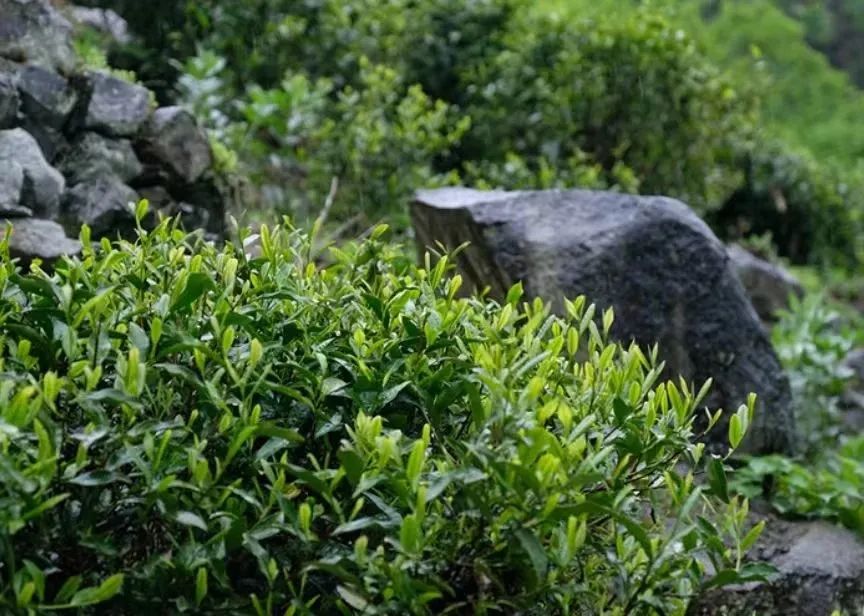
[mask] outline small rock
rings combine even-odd
[[[23,129],[18,128],[0,131],[0,166],[15,162],[22,167],[24,174],[24,181],[20,205],[31,208],[37,217],[56,218],[59,211],[60,197],[65,188],[65,181],[62,175],[46,161],[36,140]]]
[[[72,43],[72,25],[52,5],[48,0],[0,0],[0,56],[17,61],[25,61],[65,73],[72,71],[76,63],[76,58]]]
[[[70,6],[70,13],[73,21],[107,35],[111,37],[115,42],[122,44],[130,43],[131,39],[127,22],[113,10],[78,6]]]
[[[68,142],[63,132],[40,123],[30,118],[25,116],[20,123],[20,127],[30,134],[37,142],[42,153],[47,162],[53,165],[56,159],[64,150],[68,148]]]
[[[778,571],[778,576],[770,582],[728,586],[710,591],[693,603],[688,611],[688,616],[725,616],[758,614],[762,616],[830,616],[835,608],[847,614],[860,614],[864,604],[864,541],[853,532],[822,521],[804,522],[791,522],[769,517],[766,529],[753,550],[753,558],[772,564]]]
[[[135,230],[135,220],[132,207],[139,200],[136,192],[116,177],[109,176],[91,179],[76,185],[66,193],[64,201],[64,217],[71,227],[87,224],[90,228],[94,237],[113,236],[119,235],[127,237]]]
[[[194,184],[177,186],[172,192],[182,206],[178,209],[186,229],[201,228],[214,235],[220,236],[225,234],[227,203],[226,198],[215,181],[214,177],[210,174],[204,176]]]
[[[141,146],[142,154],[148,161],[153,162],[165,170],[177,180],[187,184],[195,183],[213,164],[212,150],[206,132],[201,128],[192,114],[177,106],[160,108],[155,111],[145,129]]]
[[[110,139],[93,132],[86,132],[76,139],[59,162],[58,167],[66,177],[68,183],[73,185],[99,176],[114,175],[126,183],[142,173],[142,167],[129,141],[124,139]]]
[[[744,287],[748,294],[753,305],[763,322],[769,323],[775,321],[777,312],[788,307],[790,295],[803,296],[803,286],[790,273],[780,266],[769,262],[758,257],[738,245],[732,245],[727,248],[729,256]]]
[[[842,418],[845,430],[848,434],[859,434],[864,431],[864,348],[856,348],[849,352],[842,362],[840,367],[849,377],[840,399],[840,407],[843,413]]]
[[[0,211],[4,211],[7,208],[14,208],[19,206],[23,190],[24,180],[24,171],[20,164],[14,161],[6,161],[0,165]]]
[[[4,73],[0,73],[0,129],[12,128],[17,123],[20,104],[20,97],[16,85],[16,81],[11,75]]]
[[[849,371],[853,384],[864,389],[864,348],[859,347],[854,349],[847,354],[842,363],[843,367]]]
[[[88,72],[78,80],[84,103],[80,107],[78,122],[84,129],[97,131],[111,137],[126,137],[135,136],[150,116],[150,95],[147,89],[139,85],[130,83],[108,74],[99,72]]]
[[[11,257],[21,259],[24,265],[37,258],[47,262],[52,262],[62,256],[71,256],[80,253],[82,244],[77,240],[68,238],[62,226],[54,221],[34,218],[21,218],[8,221],[12,226],[12,233],[9,239]],[[4,221],[0,226],[0,238],[4,238],[6,225]]]
[[[36,122],[54,129],[62,129],[74,107],[77,99],[77,94],[71,87],[66,79],[54,72],[32,64],[20,71],[18,78],[18,89],[20,93],[22,112]]]
[[[683,203],[672,199],[583,190],[556,190],[509,192],[452,188],[418,192],[410,214],[421,251],[439,242],[453,249],[467,241],[471,243],[456,260],[467,287],[490,288],[491,297],[503,299],[511,286],[521,280],[527,297],[543,297],[559,312],[563,310],[562,299],[584,295],[601,310],[611,306],[616,311],[611,336],[626,343],[633,340],[644,346],[659,343],[660,356],[666,365],[665,376],[676,380],[679,375],[698,387],[711,377],[714,383],[703,405],[724,410],[725,421],[752,392],[757,394],[759,409],[742,448],[752,452],[791,451],[795,445],[795,426],[788,380],[752,305],[728,260],[726,249],[705,223]],[[717,451],[727,447],[727,430],[722,424],[708,434],[708,444]]]

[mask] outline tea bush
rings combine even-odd
[[[606,341],[612,313],[599,314],[581,297],[567,303],[566,315],[557,318],[541,301],[521,303],[521,288],[514,286],[503,306],[477,298],[457,299],[460,281],[445,256],[418,269],[375,230],[368,240],[332,249],[330,266],[315,264],[308,237],[287,225],[260,230],[260,257],[247,256],[240,242],[218,249],[165,220],[134,242],[92,243],[85,227],[81,257],[61,260],[50,274],[34,264],[28,273],[16,270],[4,239],[0,272],[0,605],[6,614],[75,607],[87,613],[220,613],[293,614],[372,613],[681,614],[699,588],[763,576],[760,566],[742,564],[742,556],[761,528],[745,532],[746,501],[729,497],[723,461],[694,444],[693,417],[707,388],[660,382],[656,354]],[[730,422],[729,441],[736,446],[751,420],[752,404],[739,409]],[[705,469],[709,482],[704,488],[694,478]]]

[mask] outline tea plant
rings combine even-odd
[[[310,239],[288,225],[260,230],[261,257],[247,258],[240,242],[218,249],[164,219],[153,231],[140,230],[138,241],[93,244],[85,227],[81,257],[60,261],[50,274],[35,264],[28,273],[16,269],[3,242],[0,272],[0,607],[5,614],[26,614],[65,608],[101,613],[372,614],[440,613],[681,614],[699,588],[762,577],[763,568],[741,562],[761,527],[745,533],[746,501],[728,494],[724,463],[694,442],[693,416],[708,388],[661,381],[655,353],[606,341],[613,313],[598,314],[583,297],[566,302],[566,314],[557,318],[542,301],[523,302],[517,285],[502,305],[476,298],[457,299],[460,282],[445,256],[418,269],[376,229],[369,240],[332,249],[332,266],[318,267],[310,257]],[[752,401],[730,420],[730,442],[737,446],[752,419]],[[695,480],[704,467],[709,486]]]

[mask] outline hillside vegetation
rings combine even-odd
[[[683,616],[704,593],[730,584],[769,581],[775,570],[747,556],[766,526],[752,517],[748,498],[761,499],[772,514],[831,521],[864,535],[864,438],[844,424],[850,350],[864,342],[860,281],[854,274],[864,258],[864,104],[857,4],[851,0],[654,0],[88,0],[127,18],[134,37],[123,44],[91,31],[78,31],[75,50],[79,64],[147,85],[161,105],[181,104],[223,188],[237,192],[239,226],[214,240],[137,202],[124,238],[82,226],[75,256],[16,263],[7,232],[0,248],[0,612],[23,616],[67,610],[85,614],[543,614]],[[584,297],[531,299],[522,283],[504,285],[500,297],[466,294],[452,254],[416,251],[406,208],[415,189],[460,184],[486,188],[586,188],[677,197],[716,259],[674,257],[699,280],[668,290],[676,326],[691,345],[689,297],[713,312],[693,326],[727,333],[730,311],[711,294],[729,294],[753,327],[733,330],[772,361],[778,396],[790,435],[800,424],[799,452],[746,457],[747,430],[765,421],[752,394],[723,411],[703,408],[712,385],[665,374],[659,349],[615,340],[615,314]],[[745,242],[775,262],[798,265],[808,287],[851,300],[839,306],[820,294],[794,300],[773,325],[773,346],[729,263],[729,253],[699,216],[724,240]],[[630,232],[637,250],[650,243],[649,266],[663,272],[670,242]],[[668,289],[625,283],[637,299],[623,310],[660,310],[650,302]],[[718,356],[725,370],[737,360],[725,349],[695,348]],[[766,372],[764,362],[745,360],[747,370]],[[662,222],[686,239],[677,218]],[[631,251],[613,258],[628,270]]]
[[[859,159],[864,143],[864,131],[856,120],[863,99],[848,77],[808,43],[806,24],[767,0],[710,2],[617,2],[490,0],[379,1],[299,3],[269,0],[232,4],[209,0],[158,2],[151,12],[133,1],[117,0],[106,3],[128,17],[141,42],[112,49],[113,63],[135,69],[163,100],[183,100],[209,119],[214,136],[235,155],[252,186],[247,201],[254,211],[275,210],[311,221],[328,201],[327,215],[337,234],[359,230],[384,217],[402,227],[405,198],[415,186],[458,183],[505,187],[587,186],[677,196],[710,218],[718,232],[730,238],[771,233],[780,253],[802,263],[851,265],[859,259],[857,232],[862,204]],[[176,60],[166,65],[165,52]]]

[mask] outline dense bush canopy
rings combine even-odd
[[[234,244],[219,250],[165,222],[135,242],[92,244],[83,230],[84,256],[57,264],[55,272],[18,272],[4,253],[0,275],[0,468],[3,565],[0,569],[0,603],[4,612],[97,604],[119,613],[331,613],[361,609],[373,613],[511,612],[536,613],[680,613],[699,587],[761,575],[759,567],[742,567],[742,553],[758,534],[759,527],[745,536],[746,503],[728,496],[723,462],[693,442],[693,417],[706,390],[659,381],[653,353],[605,342],[612,312],[600,315],[581,298],[567,304],[567,315],[554,318],[540,301],[520,305],[520,287],[513,287],[506,304],[456,298],[460,278],[449,276],[446,257],[418,270],[380,239],[381,227],[365,242],[334,249],[331,266],[315,265],[307,236],[286,227],[260,230],[261,257],[249,258]],[[742,407],[730,422],[730,441],[739,443],[753,410]],[[705,463],[711,487],[697,487],[693,474]]]

